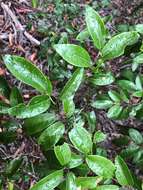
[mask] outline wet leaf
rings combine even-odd
[[[74,153],[71,154],[71,159],[69,163],[68,162],[68,166],[70,169],[75,168],[82,164],[83,162],[83,158],[81,156]]]
[[[85,128],[78,126],[74,127],[69,133],[69,136],[70,140],[76,149],[85,154],[87,154],[91,152],[92,148],[92,141],[90,133],[88,133],[88,132]]]
[[[75,105],[73,101],[73,96],[69,97],[68,97],[63,100],[63,104],[64,112],[67,117],[70,117],[74,114],[75,110]]]
[[[91,104],[92,106],[93,107],[99,109],[106,109],[110,108],[113,104],[114,103],[110,100],[97,100]]]
[[[62,144],[64,145],[59,145],[54,147],[54,151],[57,158],[61,165],[63,166],[69,163],[71,159],[71,151],[69,145],[66,143]]]
[[[139,34],[137,32],[133,31],[129,32],[124,32],[117,35],[111,38],[107,43],[102,50],[102,55],[104,60],[109,60],[120,56],[124,54],[124,51],[126,47],[133,44],[137,42],[139,38]]]
[[[106,179],[111,179],[114,175],[115,167],[113,163],[108,159],[104,157],[96,155],[89,155],[88,157],[87,155],[86,162],[87,164],[90,169],[96,174],[105,178]]]
[[[36,97],[32,98],[28,105],[26,105],[22,103],[9,109],[8,110],[9,115],[16,116],[18,118],[28,118],[33,117],[40,114],[44,112],[48,109],[50,105],[50,101],[49,96],[45,95],[40,95],[38,96],[34,96]]]
[[[102,132],[99,130],[94,134],[93,141],[95,144],[98,143],[99,143],[106,140],[107,135]]]
[[[38,144],[41,145],[44,150],[47,150],[54,146],[59,140],[63,135],[65,131],[65,129],[64,124],[59,121],[60,122],[57,122],[53,124],[43,131],[38,140]]]
[[[29,61],[22,57],[13,55],[5,55],[3,58],[5,64],[7,68],[16,78],[29,85],[36,89],[42,93],[45,93],[50,95],[52,90],[52,86],[51,83],[48,78],[46,78],[40,70],[33,64]]]
[[[63,170],[60,170],[56,171],[45,177],[38,182],[31,188],[29,189],[32,190],[45,190],[49,189],[47,190],[52,190],[58,186],[59,184],[63,182],[64,178]]]
[[[123,186],[133,186],[134,184],[134,183],[130,170],[129,171],[128,167],[123,159],[119,156],[118,155],[115,159],[116,172],[115,173],[116,178],[119,184]]]
[[[106,29],[103,21],[98,13],[91,7],[87,6],[86,9],[85,17],[86,21],[86,24],[91,37],[93,40],[94,44],[97,48],[98,49],[102,49],[105,43]]]
[[[73,65],[79,67],[90,67],[91,65],[91,60],[89,55],[87,51],[83,48],[77,45],[71,44],[56,44],[58,45],[54,45],[54,48],[57,52],[64,60]]]

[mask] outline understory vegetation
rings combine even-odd
[[[73,1],[69,2],[59,0],[55,1],[40,1],[32,0],[23,7],[15,2],[16,8],[10,10],[10,5],[7,1],[1,3],[1,7],[6,16],[10,16],[10,27],[16,26],[17,33],[16,37],[19,36],[19,42],[14,42],[15,36],[9,32],[4,44],[5,47],[1,54],[0,83],[0,190],[20,190],[24,189],[35,190],[115,190],[143,190],[143,135],[142,131],[143,109],[143,72],[142,68],[143,60],[143,26],[140,22],[122,23],[117,23],[118,11],[114,7],[114,2],[108,0],[83,2]],[[16,14],[23,12],[21,11],[26,11],[26,26],[21,22],[24,20],[22,16],[17,19]],[[142,3],[137,6],[142,8]]]

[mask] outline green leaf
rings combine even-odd
[[[94,134],[93,141],[95,144],[98,143],[99,143],[106,140],[107,135],[102,132],[99,130]]]
[[[95,190],[119,190],[120,188],[116,185],[100,185],[102,186],[98,186]]]
[[[78,126],[74,127],[69,133],[69,136],[70,140],[76,149],[85,154],[87,154],[91,152],[92,148],[92,141],[91,136],[85,128]]]
[[[137,144],[142,144],[143,142],[143,138],[142,134],[137,130],[132,128],[130,129],[129,130],[129,135],[133,141]]]
[[[65,131],[65,129],[64,124],[59,121],[60,122],[57,122],[53,124],[45,130],[43,131],[38,140],[38,144],[41,145],[44,150],[47,150],[54,146],[59,140],[63,135]]]
[[[18,118],[28,118],[33,117],[44,112],[48,109],[50,105],[50,101],[49,96],[45,95],[41,95],[37,96],[34,96],[36,97],[32,98],[28,105],[22,104],[22,103],[9,109],[8,110],[9,115],[16,116]]]
[[[128,91],[132,91],[136,90],[136,85],[132,82],[128,80],[120,80],[116,83],[123,89],[124,89]]]
[[[133,186],[134,184],[134,183],[130,170],[129,171],[128,167],[123,159],[119,156],[118,155],[115,159],[116,172],[115,173],[116,178],[119,184],[123,186]]]
[[[5,55],[3,58],[5,64],[7,68],[16,78],[29,85],[36,89],[42,93],[45,93],[50,95],[52,91],[52,87],[51,83],[48,78],[46,78],[40,70],[33,64],[29,61],[22,57],[17,56],[13,55]]]
[[[62,166],[66,165],[70,162],[71,158],[71,151],[69,145],[66,143],[62,144],[64,145],[56,146],[54,147],[54,151],[56,156],[58,160]]]
[[[133,59],[132,66],[132,71],[135,71],[137,69],[139,65],[143,64],[143,54],[141,54],[137,56]]]
[[[6,176],[10,177],[15,174],[17,170],[18,170],[22,163],[23,159],[22,157],[18,157],[14,159],[10,161],[10,162],[6,168],[5,171]]]
[[[38,182],[31,188],[29,189],[32,190],[54,190],[59,184],[63,182],[64,178],[63,170],[60,170],[56,171],[45,177]]]
[[[109,60],[120,56],[124,54],[124,51],[126,47],[133,44],[137,42],[139,38],[139,34],[137,32],[133,31],[129,32],[124,32],[117,35],[111,38],[107,43],[102,50],[102,55],[104,60]]]
[[[32,6],[33,8],[37,8],[38,6],[38,0],[32,0]]]
[[[94,74],[94,75],[90,80],[92,84],[99,86],[104,86],[112,84],[115,80],[115,79],[112,73],[110,72],[106,73],[104,73]]]
[[[103,21],[97,12],[91,7],[87,6],[86,9],[85,20],[86,18],[86,24],[89,32],[93,40],[94,44],[98,49],[102,49],[105,43],[106,29]]]
[[[79,155],[77,155],[74,153],[71,154],[71,159],[69,163],[68,162],[68,166],[70,169],[75,168],[82,164],[83,162],[83,158]]]
[[[5,77],[4,79],[1,75],[0,78],[0,94],[5,97],[9,99],[10,89],[10,88],[6,80],[5,81]]]
[[[79,68],[77,69],[76,69],[71,78],[70,80],[69,78],[69,80],[64,87],[60,95],[60,99],[63,100],[72,96],[73,96],[78,89],[83,79],[84,75],[84,70],[83,68]]]
[[[82,42],[87,39],[88,39],[90,35],[87,28],[86,28],[83,30],[77,35],[76,40],[80,40],[78,41]]]
[[[17,87],[13,87],[15,88],[12,88],[10,96],[10,102],[11,106],[15,106],[21,103],[23,103],[23,99],[21,94],[18,88]]]
[[[115,102],[120,102],[121,100],[120,94],[113,90],[109,90],[111,91],[108,91],[108,94],[111,99]]]
[[[91,65],[91,60],[89,55],[87,51],[83,48],[77,45],[71,44],[56,44],[58,45],[54,45],[54,48],[57,52],[64,60],[73,65],[79,67],[90,67]]]
[[[123,107],[117,104],[115,105],[114,105],[108,110],[107,117],[111,119],[118,119],[118,118],[121,113],[123,109]]]
[[[113,163],[108,159],[104,157],[95,155],[89,155],[88,157],[87,155],[86,162],[87,164],[90,169],[96,174],[105,178],[106,179],[111,179],[114,175],[115,167]]]
[[[10,107],[8,106],[10,105],[5,103],[1,101],[0,102],[0,114],[7,114]]]
[[[106,109],[110,108],[113,104],[114,103],[110,100],[97,100],[91,104],[92,106],[93,107],[97,109]]]
[[[138,74],[135,80],[136,88],[138,90],[143,90],[141,78]]]
[[[64,112],[67,117],[70,117],[74,114],[75,110],[75,105],[73,101],[73,96],[68,96],[70,97],[67,97],[62,101],[63,103]]]
[[[57,120],[57,116],[53,113],[42,113],[44,114],[37,115],[37,116],[26,119],[25,119],[23,127],[25,132],[27,133],[25,134],[31,135],[35,135],[35,134],[40,132],[47,128],[48,127],[52,124]]]
[[[94,111],[90,111],[92,112],[85,113],[85,115],[87,119],[88,124],[88,128],[89,132],[93,133],[95,131],[97,123],[96,118],[95,112]]]
[[[77,188],[75,180],[76,179],[75,175],[71,172],[67,174],[66,181],[66,190],[77,190]]]
[[[139,24],[135,25],[135,30],[141,34],[143,34],[143,24]]]
[[[98,183],[100,183],[101,182],[103,178],[101,177],[97,177],[99,176],[95,177],[78,177],[76,180],[76,182],[77,186],[81,188],[82,189],[92,189],[97,187]]]

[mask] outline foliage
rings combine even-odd
[[[60,88],[59,96],[55,98],[52,92],[52,83],[49,78],[44,74],[32,63],[24,58],[13,55],[7,55],[3,56],[3,60],[7,68],[17,79],[34,88],[40,93],[34,97],[28,102],[24,102],[19,89],[11,89],[7,83],[3,78],[0,80],[1,86],[0,92],[4,98],[0,103],[0,114],[12,116],[13,122],[3,123],[4,130],[0,133],[1,141],[5,143],[13,141],[16,137],[16,128],[22,128],[28,136],[33,136],[35,140],[40,146],[47,160],[48,173],[29,189],[33,190],[52,190],[56,188],[63,190],[73,190],[78,188],[85,189],[106,190],[110,189],[117,190],[122,187],[126,186],[141,189],[140,181],[135,180],[134,176],[123,159],[126,159],[126,154],[133,158],[133,161],[141,164],[143,152],[142,149],[143,137],[136,129],[129,129],[129,135],[134,146],[130,143],[128,147],[113,159],[107,158],[107,152],[102,146],[102,142],[106,140],[106,135],[97,129],[96,123],[96,117],[95,110],[100,109],[107,110],[107,117],[114,120],[118,120],[136,117],[142,120],[143,100],[142,102],[143,93],[142,82],[143,78],[141,74],[137,72],[139,66],[142,62],[142,53],[135,54],[131,61],[133,62],[132,69],[127,69],[122,71],[120,76],[115,76],[113,72],[105,65],[108,61],[121,56],[126,53],[127,49],[137,43],[141,38],[139,30],[125,32],[112,36],[106,27],[103,20],[97,12],[92,7],[86,6],[85,17],[87,27],[82,34],[85,36],[85,30],[86,30],[86,37],[91,38],[96,50],[100,52],[94,62],[85,47],[81,47],[81,33],[78,36],[79,41],[79,45],[63,43],[54,44],[53,48],[59,55],[59,59],[63,58],[65,61],[73,66],[74,70],[72,75],[65,85]],[[75,95],[83,83],[96,90],[97,94],[94,100],[91,95],[89,102],[91,106],[92,110],[88,112],[82,106],[75,104]],[[22,163],[22,158],[16,158],[10,162],[3,174],[7,177],[12,176],[18,169]],[[106,86],[108,92],[105,94],[97,93]],[[17,119],[23,119],[20,125]],[[33,7],[37,6],[35,1],[33,1]],[[84,94],[81,93],[79,97],[83,98]],[[63,108],[57,106],[62,103]]]

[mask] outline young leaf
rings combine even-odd
[[[14,116],[16,116],[18,118],[28,118],[33,117],[44,112],[49,108],[50,104],[50,100],[48,96],[46,95],[39,95],[41,96],[37,96],[33,98],[32,98],[28,105],[26,105],[22,103],[15,106],[9,109],[8,110],[8,114]]]
[[[87,6],[86,9],[85,20],[86,18],[86,24],[89,32],[93,40],[94,44],[99,50],[102,49],[105,43],[106,29],[103,21],[97,12],[91,7]]]
[[[94,74],[94,75],[90,80],[92,84],[99,86],[105,86],[111,84],[115,81],[115,79],[112,73],[110,72],[106,73]]]
[[[66,143],[62,144],[64,145],[59,146],[55,146],[54,149],[55,154],[58,160],[62,166],[63,166],[69,163],[71,159],[71,151],[69,145]]]
[[[53,124],[45,130],[43,131],[38,140],[38,144],[41,145],[44,150],[47,150],[54,146],[59,140],[63,135],[65,131],[65,129],[64,124],[60,122],[57,122]]]
[[[8,69],[16,78],[29,85],[36,89],[42,93],[45,93],[50,95],[52,91],[52,87],[51,83],[48,78],[46,78],[38,68],[33,64],[29,61],[22,57],[17,56],[13,55],[5,55],[3,58],[5,64]]]
[[[92,141],[91,136],[85,128],[78,126],[74,127],[69,133],[69,137],[72,143],[76,149],[85,154],[87,154],[91,152],[92,148]]]
[[[57,52],[64,60],[73,65],[79,67],[90,67],[91,65],[91,60],[89,55],[87,51],[83,48],[77,45],[71,44],[56,44],[58,45],[54,45],[54,48]]]
[[[67,174],[66,181],[66,190],[77,190],[77,188],[75,180],[76,179],[75,175],[71,172]]]
[[[69,80],[64,87],[64,88],[61,93],[60,95],[60,99],[63,100],[72,96],[73,96],[78,89],[83,79],[84,75],[84,70],[83,68],[79,68],[77,69],[76,69],[71,78],[70,80],[69,78]]]
[[[78,187],[85,189],[92,189],[97,187],[98,183],[100,183],[101,182],[103,178],[101,177],[97,177],[99,176],[95,177],[79,177],[76,179],[76,183]]]
[[[90,35],[87,28],[86,28],[83,30],[77,35],[76,40],[80,40],[78,41],[82,42],[87,39],[88,39]]]
[[[71,159],[69,163],[68,162],[68,166],[70,169],[75,168],[82,164],[83,162],[83,158],[79,155],[77,155],[74,153],[71,154]]]
[[[135,129],[131,128],[130,130],[129,128],[129,135],[133,141],[137,144],[142,144],[143,142],[143,137],[141,133]]]
[[[117,35],[111,38],[107,43],[102,50],[102,55],[104,60],[109,60],[120,56],[124,54],[124,51],[126,47],[133,44],[137,42],[139,38],[139,34],[135,31],[130,31],[132,32],[124,32]]]
[[[106,140],[107,135],[102,132],[99,130],[94,134],[93,141],[95,144],[98,143],[102,142],[102,141]]]
[[[17,87],[13,87],[15,88],[12,88],[10,96],[10,103],[12,107],[17,105],[21,103],[23,103],[23,99],[21,94],[18,88]]]
[[[116,185],[101,185],[97,187],[96,190],[119,190],[120,188]]]
[[[67,117],[71,117],[74,113],[75,109],[75,105],[73,101],[73,96],[68,96],[70,97],[66,97],[62,102],[63,102],[64,113],[65,113]]]
[[[96,120],[96,116],[94,111],[90,111],[92,112],[85,113],[86,118],[87,118],[89,128],[88,126],[89,131],[88,129],[88,131],[92,133],[95,131],[97,122]]]
[[[116,172],[115,173],[116,178],[119,184],[123,186],[133,186],[134,184],[134,183],[130,170],[129,171],[128,167],[124,161],[120,156],[117,156],[115,159]]]
[[[104,157],[96,155],[89,155],[88,157],[87,155],[86,162],[87,164],[90,169],[96,174],[105,178],[106,179],[111,179],[114,175],[115,167],[113,163],[108,159]]]
[[[107,117],[111,119],[118,119],[118,118],[121,113],[123,109],[123,107],[117,104],[115,105],[114,105],[108,110]]]
[[[52,190],[56,188],[59,184],[63,182],[64,178],[63,170],[59,170],[57,171],[56,171],[45,177],[38,182],[31,188],[29,189],[32,190]]]
[[[53,113],[42,113],[44,114],[37,115],[37,116],[26,119],[25,119],[23,127],[26,133],[26,134],[30,135],[34,135],[42,131],[48,127],[56,121],[57,119],[56,115]]]
[[[114,103],[110,100],[97,100],[91,104],[92,106],[93,107],[97,109],[106,109],[110,108],[113,104]]]

